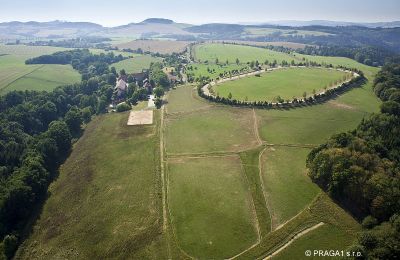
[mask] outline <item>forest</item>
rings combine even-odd
[[[361,221],[364,229],[358,238],[358,244],[354,245],[354,250],[361,250],[365,257],[376,259],[393,259],[400,254],[400,143],[400,64],[389,63],[384,66],[377,76],[374,82],[374,90],[377,96],[384,101],[381,106],[381,113],[372,115],[361,122],[355,130],[345,133],[338,134],[331,137],[329,141],[312,150],[307,159],[307,164],[310,178],[334,199],[348,210]]]

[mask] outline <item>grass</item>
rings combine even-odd
[[[291,99],[294,97],[302,97],[304,91],[311,96],[314,89],[317,93],[322,91],[324,87],[329,87],[336,81],[342,81],[346,73],[335,70],[316,68],[289,68],[261,74],[259,77],[253,76],[238,80],[230,81],[218,85],[213,89],[220,97],[228,97],[229,93],[231,93],[233,98],[238,100],[261,101],[265,100],[272,101],[278,96],[284,99]]]
[[[239,71],[242,69],[248,70],[249,69],[247,65],[242,64],[236,65],[238,64],[227,64],[229,65],[223,64],[225,65],[219,64],[214,64],[212,63],[208,64],[198,63],[194,63],[196,64],[191,64],[187,67],[192,69],[187,69],[187,74],[191,74],[196,80],[196,78],[205,77],[210,77],[210,79],[215,79],[219,77],[220,77],[221,72],[222,74],[227,73],[233,70],[237,70]]]
[[[149,69],[151,63],[153,62],[162,61],[162,60],[163,59],[154,57],[147,55],[141,55],[139,56],[135,56],[132,58],[127,59],[110,65],[110,67],[114,66],[118,72],[123,69],[128,73],[135,73],[142,72],[142,70]]]
[[[168,119],[166,127],[166,148],[168,153],[200,153],[209,152],[232,151],[238,151],[256,145],[256,140],[254,135],[253,126],[252,115],[250,110],[246,110],[238,109],[234,110],[230,109],[209,109],[209,110],[183,115],[172,116]]]
[[[256,242],[257,234],[255,229],[250,196],[243,175],[239,158],[235,157],[190,159],[173,161],[168,164],[169,178],[169,204],[171,212],[171,220],[175,227],[178,240],[183,249],[190,255],[202,259],[220,259],[232,256],[246,249]]]
[[[237,57],[241,63],[251,62],[257,60],[262,64],[266,59],[270,61],[277,60],[278,64],[283,60],[290,62],[290,61],[295,59],[295,57],[285,53],[270,50],[261,48],[248,46],[227,44],[217,43],[209,43],[205,44],[199,44],[195,46],[194,51],[195,59],[202,62],[207,61],[213,63],[218,58],[220,63],[225,63],[227,59],[230,64],[235,63]]]
[[[144,51],[148,51],[153,53],[170,54],[176,52],[174,53],[179,53],[183,52],[190,43],[191,42],[185,41],[180,41],[160,40],[136,40],[132,41],[123,43],[115,44],[119,49],[130,49],[135,50],[139,48],[143,50]]]
[[[168,113],[179,113],[193,111],[197,109],[201,109],[211,106],[203,100],[197,96],[197,91],[193,85],[186,85],[184,86],[178,87],[169,91],[168,96],[168,103],[166,107]]]
[[[259,37],[265,35],[270,35],[279,33],[283,36],[328,36],[333,34],[317,31],[297,30],[291,30],[287,29],[287,30],[283,29],[267,28],[246,28],[245,31],[244,36],[249,37]]]
[[[319,192],[318,187],[312,183],[306,173],[305,161],[310,150],[301,148],[275,147],[271,147],[264,152],[262,159],[263,163],[262,170],[265,187],[272,214],[274,228],[290,219],[306,207]]]
[[[64,50],[64,48],[37,46],[11,45],[0,45],[0,54],[7,54],[0,56],[0,94],[4,94],[13,90],[43,90],[50,91],[60,85],[71,84],[80,81],[80,76],[78,72],[72,69],[71,65],[57,65],[53,64],[45,65],[25,65],[25,60],[29,58]]]
[[[311,258],[309,257],[305,257],[305,250],[312,250],[312,254],[316,250],[346,250],[347,247],[352,244],[353,238],[344,231],[343,230],[332,225],[324,225],[310,232],[301,237],[284,250],[274,257],[274,259],[282,260],[286,259],[288,260],[304,258]]]
[[[84,134],[74,146],[72,154],[60,169],[60,174],[57,180],[51,185],[49,190],[51,195],[48,199],[30,237],[19,250],[17,259],[43,259],[66,258],[95,259],[117,258],[122,259],[167,258],[165,242],[161,234],[162,226],[159,162],[159,141],[157,125],[128,127],[126,124],[128,113],[114,113],[95,118],[87,127]]]

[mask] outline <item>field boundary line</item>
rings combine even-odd
[[[308,233],[320,227],[326,223],[323,222],[321,222],[311,227],[307,228],[302,231],[298,233],[292,238],[284,244],[279,248],[267,256],[268,257],[266,257],[262,259],[267,260],[271,259],[282,251],[289,246],[296,240]]]
[[[44,64],[40,66],[36,68],[35,68],[31,71],[15,79],[6,85],[2,88],[0,90],[3,91],[7,89],[10,85],[14,83],[20,79],[21,79],[26,76],[27,76],[44,67],[46,65]]]
[[[274,215],[273,214],[271,208],[267,199],[267,193],[266,193],[264,181],[262,175],[263,174],[262,171],[263,170],[262,165],[262,157],[263,153],[267,150],[267,147],[266,147],[260,152],[259,157],[259,175],[261,187],[268,212],[270,216],[270,232],[274,231],[273,230]]]
[[[263,142],[260,137],[259,133],[258,126],[257,116],[254,107],[252,110],[253,114],[254,124],[254,131],[257,141],[258,145],[262,145],[263,143]]]

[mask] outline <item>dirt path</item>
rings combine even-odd
[[[264,260],[268,260],[271,259],[282,251],[290,245],[296,240],[306,234],[318,228],[325,224],[322,222],[319,223],[311,227],[304,230],[297,234],[291,239],[278,249],[272,253],[268,256],[264,258]]]
[[[255,109],[254,108],[252,109],[253,113],[254,124],[253,128],[254,126],[254,131],[257,141],[258,144],[261,145],[263,144],[263,142],[260,137],[258,127],[258,123],[257,116],[255,112]]]
[[[164,233],[167,229],[167,215],[166,198],[166,194],[165,173],[165,169],[164,146],[164,114],[165,106],[162,106],[161,110],[160,123],[160,167],[162,183],[162,196],[163,216],[163,227]]]
[[[259,157],[259,166],[258,164],[259,170],[259,175],[261,187],[263,194],[263,195],[268,212],[270,216],[270,220],[271,224],[270,231],[271,233],[274,229],[274,223],[277,222],[276,217],[273,213],[271,209],[270,205],[268,201],[268,197],[265,187],[264,181],[262,175],[263,175],[262,160],[263,153],[268,149],[266,148],[265,148],[260,152]]]

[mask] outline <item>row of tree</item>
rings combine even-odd
[[[231,94],[227,97],[222,97],[213,93],[212,89],[209,88],[212,95],[208,95],[203,92],[203,87],[211,82],[209,80],[201,81],[197,88],[198,95],[210,101],[223,104],[235,106],[256,107],[271,109],[293,108],[305,105],[320,103],[330,99],[336,95],[344,92],[351,88],[359,86],[363,84],[366,80],[361,70],[355,69],[351,69],[340,66],[336,67],[339,69],[349,70],[359,74],[359,77],[354,78],[347,82],[343,83],[337,87],[332,89],[328,89],[322,93],[316,93],[314,92],[312,96],[307,97],[307,93],[303,93],[303,99],[297,98],[295,97],[291,100],[285,100],[278,95],[275,99],[276,102],[266,101],[257,101],[237,100],[233,98]]]
[[[374,89],[377,95],[384,101],[381,106],[381,113],[372,115],[360,123],[356,129],[350,132],[338,134],[330,138],[328,142],[312,150],[307,159],[307,164],[310,178],[332,197],[361,220],[364,230],[358,237],[357,245],[352,248],[356,251],[363,251],[363,258],[374,259],[396,259],[400,254],[400,105],[399,101],[400,81],[400,64],[386,64],[378,74],[374,83]]]
[[[90,121],[93,114],[98,114],[106,112],[107,104],[110,103],[117,74],[108,68],[106,70],[96,71],[89,79],[77,84],[58,87],[50,92],[26,91],[14,91],[0,97],[0,237],[3,241],[0,245],[0,259],[4,257],[11,259],[21,239],[21,233],[35,209],[40,205],[47,195],[47,187],[57,174],[58,167],[70,153],[72,141],[80,136],[82,129],[82,124]]]

